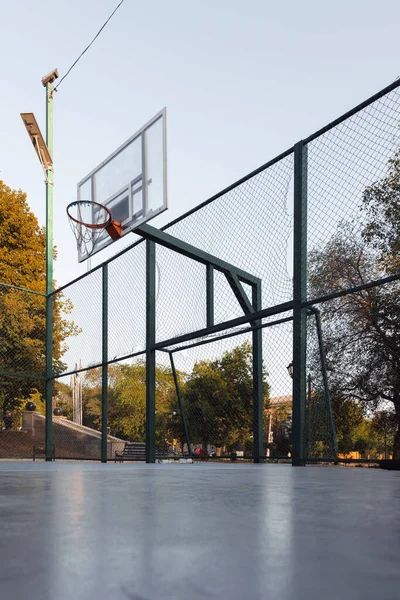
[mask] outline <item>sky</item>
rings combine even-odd
[[[76,197],[76,185],[81,179],[165,105],[168,112],[168,188],[169,210],[151,223],[157,227],[162,226],[293,145],[396,79],[400,74],[399,47],[400,2],[393,0],[339,0],[330,3],[313,0],[277,2],[270,0],[204,0],[200,2],[178,0],[138,2],[126,0],[96,41],[60,86],[54,98],[54,242],[59,250],[54,273],[59,286],[87,271],[86,263],[78,265],[75,241],[64,210]],[[3,84],[0,99],[1,129],[0,177],[9,187],[24,190],[41,225],[45,223],[45,190],[43,173],[20,117],[20,112],[34,112],[44,133],[45,121],[45,92],[40,79],[57,66],[61,78],[117,5],[117,0],[55,0],[50,4],[42,1],[16,0],[3,4],[0,14],[0,74]],[[133,241],[127,236],[107,251],[92,257],[92,267]]]
[[[194,2],[181,0],[138,2],[126,0],[94,44],[61,85],[54,101],[54,154],[55,176],[54,199],[54,240],[59,252],[54,274],[60,285],[86,271],[86,264],[77,264],[75,242],[65,214],[66,205],[76,198],[76,183],[165,105],[168,111],[168,186],[169,210],[152,223],[160,227],[310,134],[395,79],[400,73],[398,42],[400,3],[391,0],[324,3],[319,1],[289,2],[220,0]],[[44,180],[42,171],[18,113],[33,111],[44,132],[45,96],[40,78],[57,66],[62,77],[118,3],[114,0],[55,0],[51,3],[15,0],[2,6],[0,24],[0,73],[4,88],[0,100],[2,146],[0,176],[8,186],[27,191],[29,204],[43,225],[45,217]],[[114,251],[130,243],[129,236],[114,246]],[[105,253],[92,258],[92,267],[105,259]]]

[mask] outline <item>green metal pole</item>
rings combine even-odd
[[[308,389],[307,393],[308,407],[307,415],[308,419],[308,433],[307,448],[308,452],[307,456],[312,458],[312,446],[311,442],[312,430],[312,378],[309,372],[307,379],[307,384]]]
[[[190,459],[192,455],[190,440],[187,423],[184,412],[181,394],[174,361],[172,352],[169,353],[170,359],[171,367],[173,375],[176,391],[180,412],[185,434],[186,441],[188,448],[188,452]]]
[[[214,324],[214,270],[213,265],[207,264],[206,271],[206,317],[207,327],[212,327]]]
[[[155,326],[156,322],[155,305],[156,271],[155,248],[155,242],[146,239],[146,463],[155,463],[155,429],[156,389],[156,361],[155,340]]]
[[[53,392],[52,367],[53,341],[53,297],[50,295],[53,290],[53,166],[46,171],[46,332],[45,355],[46,391],[45,389],[45,414],[46,412],[45,432],[46,461],[53,461],[53,445],[52,400]],[[51,157],[53,157],[53,84],[49,82],[45,85],[46,91],[46,143]]]
[[[101,449],[101,463],[107,463],[107,445],[108,439],[107,435],[108,423],[108,265],[107,263],[102,266],[102,426]]]
[[[260,327],[261,321],[257,321],[253,323],[252,340],[253,370],[253,459],[254,463],[263,462],[264,451],[263,438],[263,374],[262,351],[262,331]],[[259,283],[252,286],[252,304],[255,311],[261,310],[262,299],[261,292],[261,284]]]
[[[293,411],[292,434],[292,466],[305,466],[305,438],[304,440],[306,393],[306,347],[307,309],[302,307],[307,298],[307,147],[302,141],[294,146],[294,231],[293,292]]]

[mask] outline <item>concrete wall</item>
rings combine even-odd
[[[95,458],[99,459],[101,455],[101,433],[93,429],[75,423],[63,417],[59,417],[53,416],[53,439],[55,447],[56,456],[61,457],[65,453],[67,458],[71,454],[85,458]],[[22,415],[22,430],[31,435],[34,441],[41,442],[45,441],[45,417],[37,412],[24,411]],[[116,451],[122,451],[124,447],[125,441],[113,436],[108,436],[108,449],[107,458],[113,459]]]

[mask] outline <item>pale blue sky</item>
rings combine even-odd
[[[315,0],[278,2],[267,0],[204,0],[200,2],[178,0],[142,2],[126,0],[102,34],[55,94],[54,120],[55,206],[55,242],[60,250],[54,273],[60,285],[85,272],[87,265],[77,263],[75,243],[64,209],[76,197],[76,183],[164,106],[168,109],[168,211],[152,222],[156,226],[163,225],[288,148],[388,84],[400,75],[399,44],[400,4],[397,0],[338,0],[329,3]],[[44,225],[44,177],[18,113],[34,112],[44,132],[45,96],[40,78],[56,66],[62,76],[117,5],[117,0],[56,0],[52,2],[16,0],[2,7],[0,14],[0,75],[3,86],[0,102],[2,150],[0,164],[0,177],[11,187],[26,190],[30,205]],[[291,356],[291,332],[276,332],[264,354],[274,395],[291,392],[285,367]],[[84,323],[90,344],[83,334],[71,342],[70,357],[72,364],[84,356],[85,347],[93,347],[86,310],[94,311],[93,305],[84,307],[79,324]],[[133,241],[129,235],[112,247],[112,253]],[[92,258],[92,267],[102,262],[110,253],[103,252]],[[191,368],[191,356],[178,368]],[[101,322],[99,314],[94,326],[99,332]],[[88,364],[97,357],[87,356]],[[200,349],[194,358],[203,356]],[[203,346],[205,357],[209,349]]]
[[[394,0],[321,2],[314,0],[278,2],[254,0],[204,0],[200,2],[178,0],[142,2],[126,0],[97,41],[63,83],[55,97],[54,136],[55,184],[55,242],[60,249],[55,274],[60,285],[86,270],[85,264],[78,267],[73,237],[65,215],[65,206],[76,197],[76,182],[165,105],[168,111],[169,211],[153,222],[157,227],[174,218],[301,139],[395,79],[400,73],[399,46],[400,3]],[[0,73],[3,86],[0,101],[2,148],[0,166],[0,176],[9,186],[27,191],[30,205],[44,223],[44,196],[43,175],[18,113],[33,111],[44,130],[44,90],[39,79],[56,66],[62,76],[117,4],[116,0],[42,1],[15,0],[2,7],[0,15]],[[102,253],[93,258],[92,266],[105,259]],[[130,236],[118,244],[126,244]]]

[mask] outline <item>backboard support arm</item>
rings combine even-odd
[[[227,280],[244,313],[247,314],[254,312],[253,303],[250,301],[241,284],[242,282],[252,287],[261,285],[261,280],[253,275],[229,263],[177,238],[146,223],[135,229],[134,232],[147,240],[152,241],[178,253],[194,260],[223,273]]]
[[[147,300],[146,383],[146,462],[155,462],[155,388],[156,384],[155,357],[157,346],[155,336],[155,249],[158,244],[200,263],[206,265],[207,328],[214,327],[214,280],[213,271],[217,270],[224,274],[245,316],[259,312],[261,308],[261,280],[239,268],[150,225],[145,224],[135,229],[135,233],[141,235],[146,241],[147,258],[146,262]],[[253,391],[253,437],[254,443],[253,460],[257,463],[263,460],[263,413],[264,391],[262,357],[262,333],[260,327],[261,321],[257,320],[252,327]],[[190,442],[182,407],[171,350],[169,353],[180,405],[181,414],[184,424],[187,443],[190,449]],[[242,282],[250,286],[252,295],[250,300],[243,287]]]

